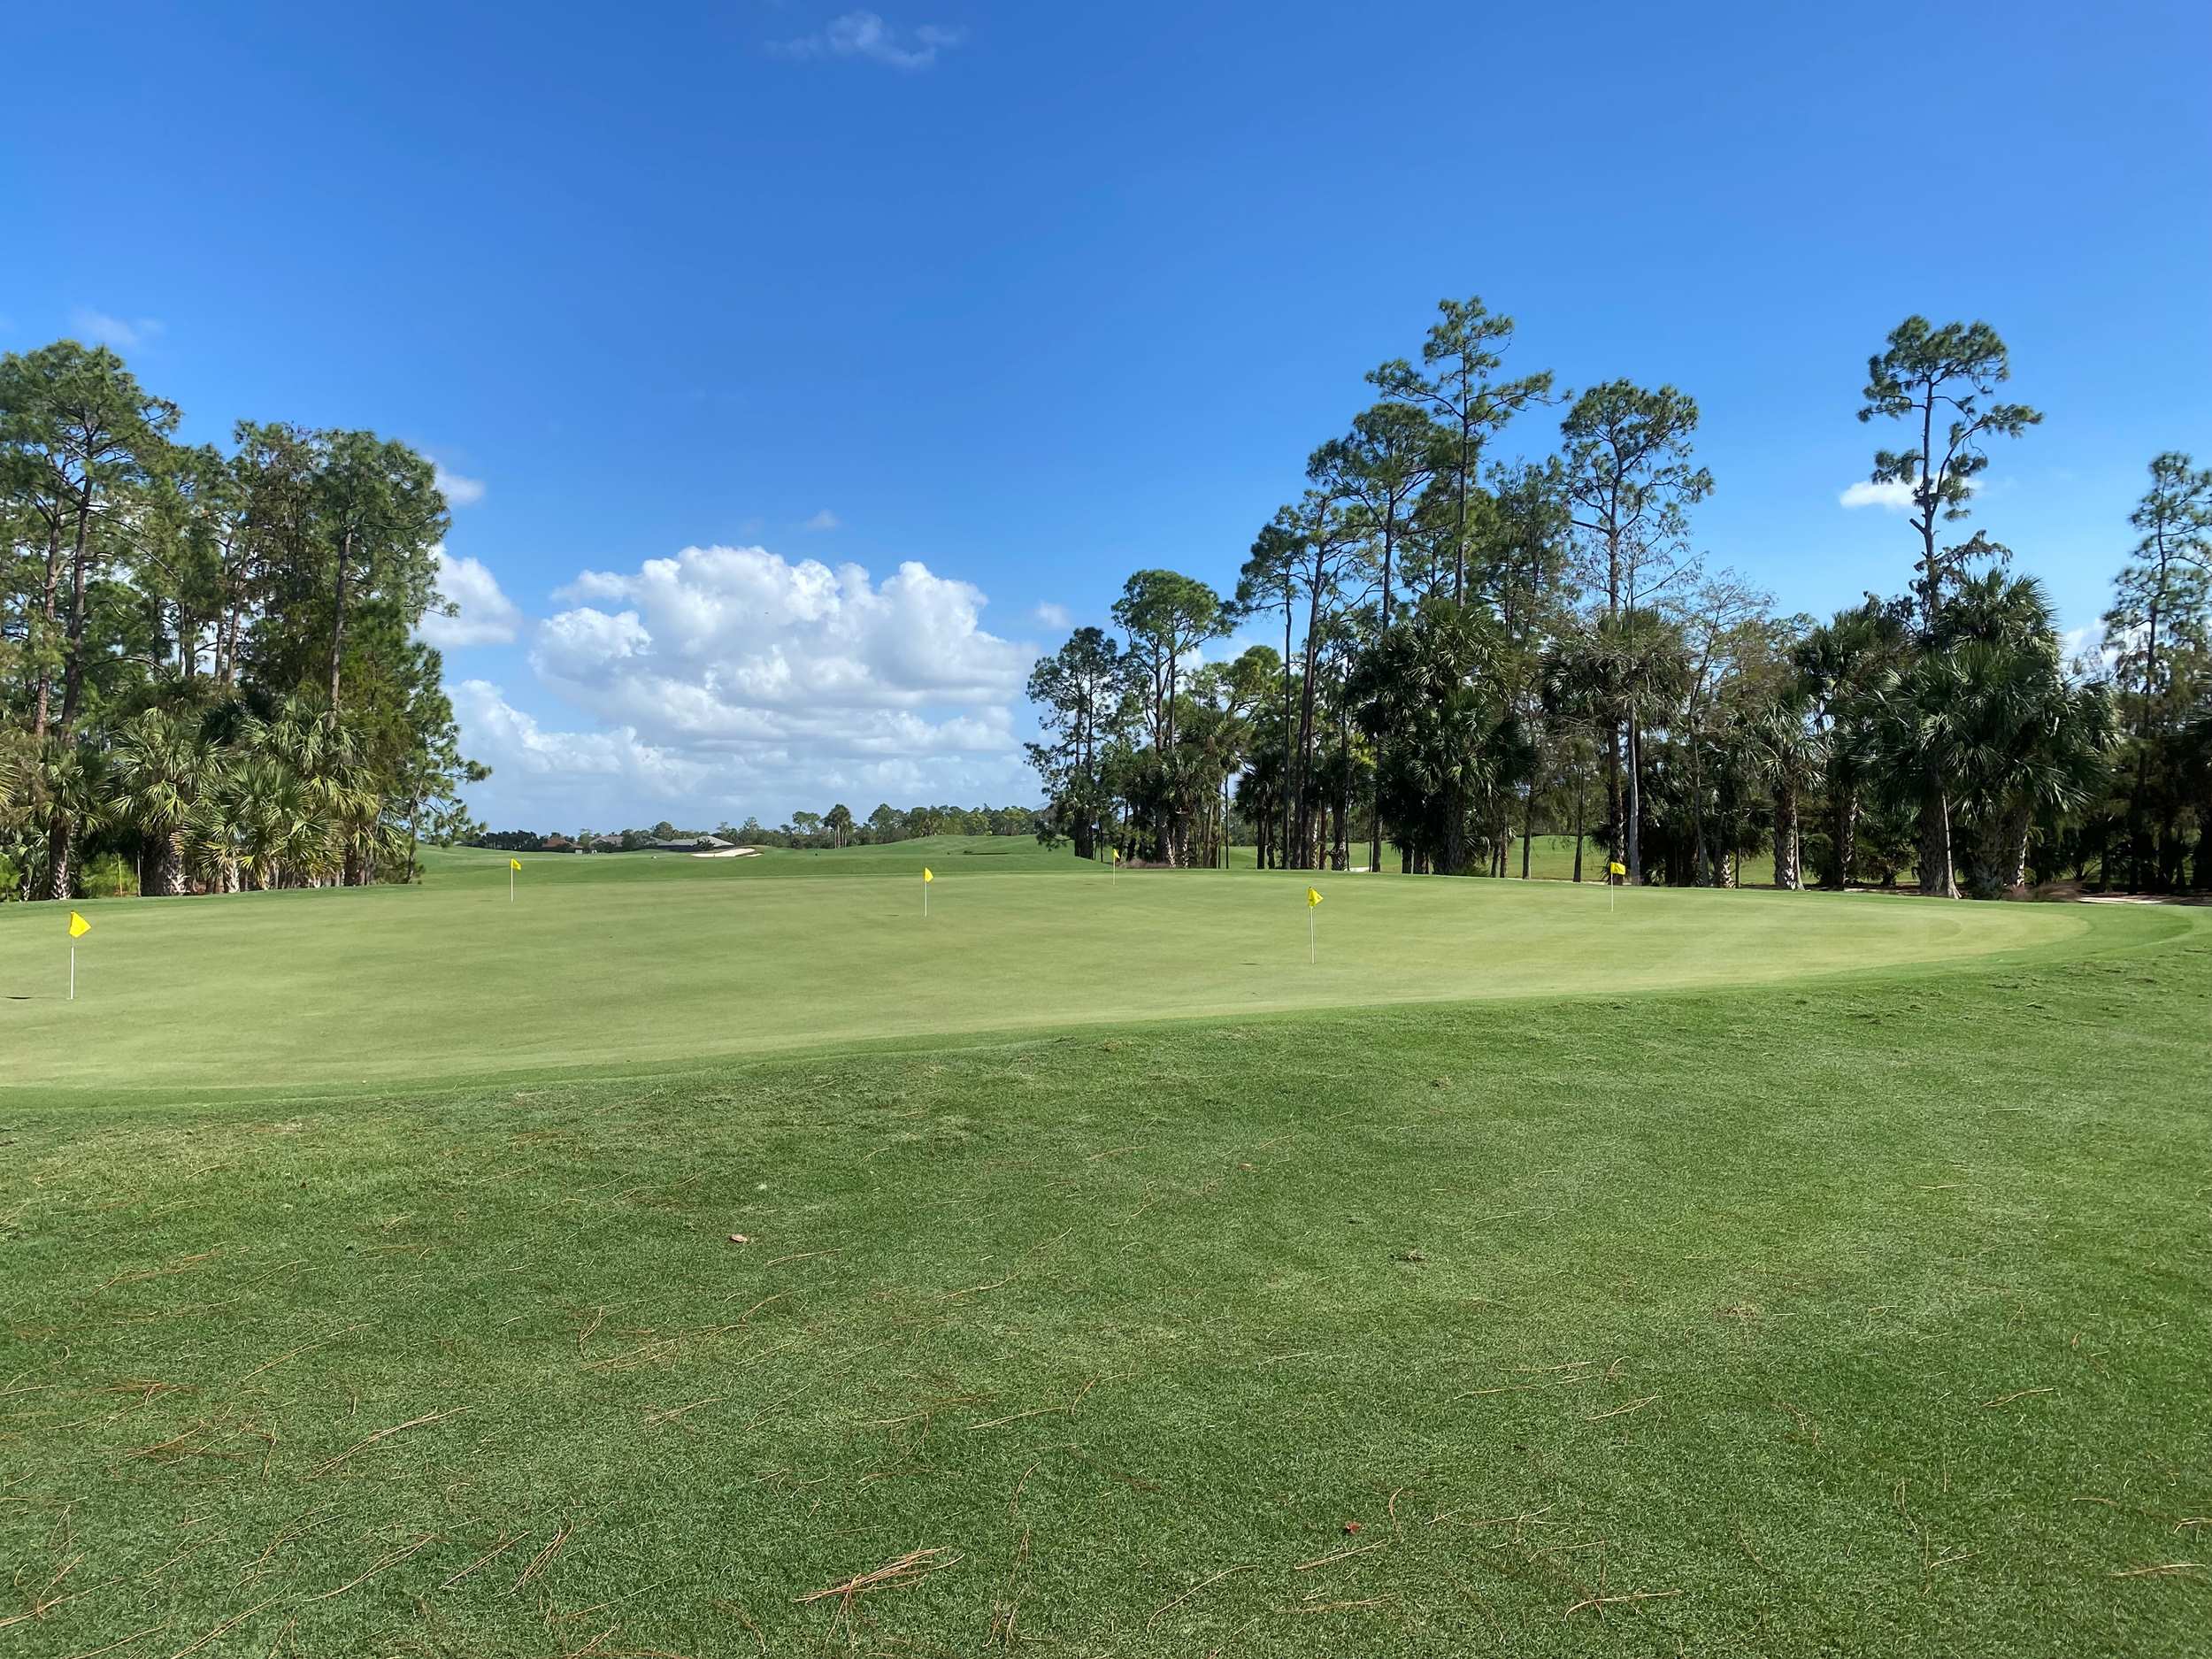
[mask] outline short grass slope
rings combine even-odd
[[[2098,912],[2068,905],[1939,907],[1876,895],[1605,888],[1562,883],[1104,870],[1017,840],[946,840],[731,861],[642,855],[526,857],[513,885],[505,855],[449,855],[423,886],[82,905],[95,928],[78,946],[78,1000],[65,1002],[68,940],[50,906],[0,909],[0,1032],[13,1061],[1,1087],[193,1094],[316,1090],[653,1069],[721,1056],[879,1041],[904,1043],[1102,1022],[1433,1000],[1543,996],[1759,983],[2095,944]],[[1310,881],[1325,896],[1310,918],[1304,895]]]
[[[42,1655],[708,1655],[2186,1654],[2212,1624],[2212,1438],[2203,1342],[2212,915],[2066,909],[2060,931],[1846,971],[1844,946],[1804,977],[1635,989],[1632,951],[1573,994],[1118,1023],[905,1049],[833,1045],[658,1075],[406,1087],[215,1104],[40,1087],[0,1096],[0,1559],[10,1563],[0,1651]],[[365,976],[361,1012],[436,1060],[465,1010],[409,992],[406,1024]],[[1677,935],[1763,904],[1793,918],[1878,913],[1879,905],[1718,894],[1673,913]],[[863,998],[887,959],[832,925],[810,936]],[[1511,916],[1502,884],[1406,884],[1484,918]],[[1960,930],[2045,907],[1924,908]],[[1187,928],[1183,951],[1219,951],[1233,910]],[[342,895],[259,906],[318,927]],[[1049,979],[1065,933],[1038,928],[1026,969]],[[762,878],[752,894],[874,887]],[[938,946],[939,974],[971,972],[968,949]],[[698,915],[736,891],[685,881]]]

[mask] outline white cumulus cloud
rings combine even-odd
[[[1004,703],[1018,695],[1033,649],[997,637],[979,626],[985,596],[969,583],[937,576],[919,562],[907,561],[879,586],[856,564],[832,568],[812,558],[792,563],[763,547],[688,547],[672,558],[650,559],[629,573],[587,571],[557,595],[573,607],[549,618],[539,634],[534,658],[542,672],[599,702],[641,695],[658,710],[663,693],[686,690],[718,708],[802,710]]]
[[[801,527],[810,532],[829,532],[841,527],[841,521],[833,511],[825,508],[805,521]]]
[[[435,486],[451,506],[471,506],[481,502],[486,493],[486,484],[480,480],[470,478],[450,471],[442,463],[434,463]]]
[[[1874,505],[1886,511],[1903,512],[1910,510],[1913,504],[1911,485],[1901,481],[1877,482],[1860,480],[1847,487],[1839,496],[1839,503],[1848,510]]]
[[[1914,508],[1913,484],[1900,480],[1883,481],[1860,480],[1847,487],[1838,496],[1839,504],[1848,510],[1871,506],[1893,512],[1908,512]],[[1966,480],[1969,490],[1978,490],[1983,483],[1979,478],[1970,478]]]
[[[555,595],[565,607],[539,623],[530,636],[530,660],[539,687],[577,713],[579,733],[550,731],[479,694],[462,719],[467,751],[495,768],[491,794],[504,802],[510,776],[552,782],[551,755],[622,761],[594,773],[586,798],[615,800],[621,786],[679,790],[706,818],[756,812],[772,822],[799,805],[823,810],[834,795],[968,803],[1030,799],[1037,787],[1022,758],[1016,712],[1035,648],[993,634],[981,625],[987,597],[973,586],[908,560],[880,582],[860,566],[787,559],[762,547],[693,547],[626,571],[585,570]],[[591,810],[601,818],[619,812],[620,801]]]
[[[511,706],[500,687],[478,678],[459,681],[451,695],[465,750],[492,764],[503,796],[549,811],[572,804],[580,809],[617,795],[657,801],[676,800],[693,793],[704,780],[706,769],[699,763],[642,740],[627,727],[587,732],[548,731],[532,716]]]
[[[1071,614],[1066,606],[1052,602],[1043,602],[1034,606],[1031,614],[1033,618],[1041,627],[1055,630],[1067,630],[1071,625]]]
[[[524,619],[520,610],[509,599],[488,568],[474,557],[452,556],[442,544],[432,549],[437,566],[436,585],[440,600],[457,608],[450,617],[434,611],[425,615],[417,630],[426,642],[441,649],[472,645],[511,643],[517,637]]]

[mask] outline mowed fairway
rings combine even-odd
[[[1765,982],[2046,950],[2089,938],[2095,912],[2063,906],[1928,906],[1881,896],[1647,889],[1617,895],[1591,885],[1155,872],[1105,872],[1025,844],[973,838],[739,861],[630,856],[527,857],[511,903],[504,855],[445,855],[423,887],[244,895],[190,904],[84,903],[96,929],[80,948],[79,1000],[65,1002],[67,944],[52,910],[13,905],[0,913],[0,1033],[12,1056],[6,1087],[121,1092],[294,1092],[657,1068],[734,1054],[1156,1018],[1420,1001],[1568,995]],[[1325,891],[1310,963],[1304,893],[1310,879]],[[936,870],[926,920],[920,872]]]
[[[2211,911],[1734,893],[1632,893],[1390,877],[1323,879],[1322,964],[1307,967],[1301,876],[1094,875],[1062,856],[951,845],[727,863],[527,858],[522,902],[507,905],[504,857],[442,859],[420,890],[92,905],[77,1004],[54,1002],[66,948],[52,906],[0,913],[0,1653],[35,1655],[2153,1655],[2205,1653],[2212,1619]],[[924,926],[917,852],[940,872]]]

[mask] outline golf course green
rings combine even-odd
[[[68,942],[56,912],[26,905],[0,912],[0,1024],[16,1061],[6,1086],[42,1090],[286,1093],[648,1069],[731,1055],[1141,1020],[1448,1000],[1571,996],[1760,983],[2096,947],[2100,913],[2084,906],[1924,906],[1893,896],[1651,888],[1610,894],[1600,885],[1314,877],[1297,872],[1108,872],[1027,843],[977,837],[746,858],[529,856],[512,884],[506,854],[434,853],[424,885],[234,895],[198,903],[83,902],[95,930],[78,946],[77,999],[66,1001]],[[1325,891],[1310,940],[1305,894],[1310,881]]]
[[[434,854],[419,887],[87,904],[73,1004],[62,908],[0,907],[0,1652],[28,1655],[461,1655],[537,1659],[805,1654],[1176,1655],[2190,1654],[2212,1629],[2207,1145],[2212,1143],[2212,911],[2190,907],[1939,903],[1873,895],[1636,889],[1430,878],[1100,871],[1023,843],[943,841],[736,860],[525,856],[511,903],[505,854]]]

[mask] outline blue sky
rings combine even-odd
[[[2013,347],[2016,393],[2048,419],[1995,457],[1978,517],[2050,584],[2070,628],[2094,624],[2150,455],[2174,447],[2212,459],[2212,123],[2201,4],[1876,8],[1027,4],[726,0],[712,5],[45,7],[11,22],[16,60],[72,69],[14,78],[0,165],[0,347],[74,334],[108,336],[206,439],[241,416],[373,427],[426,447],[456,480],[449,669],[470,748],[496,767],[479,811],[531,827],[785,816],[796,807],[1032,798],[1018,685],[1030,652],[1103,612],[1129,570],[1164,565],[1228,584],[1260,522],[1298,489],[1303,457],[1360,407],[1366,368],[1417,349],[1438,297],[1477,294],[1521,323],[1514,361],[1575,386],[1620,374],[1692,392],[1717,491],[1694,517],[1698,547],[1809,611],[1901,587],[1911,551],[1901,515],[1839,504],[1878,438],[1854,419],[1866,357],[1905,313],[1986,318]],[[1540,414],[1508,432],[1500,452],[1543,453],[1556,426]]]

